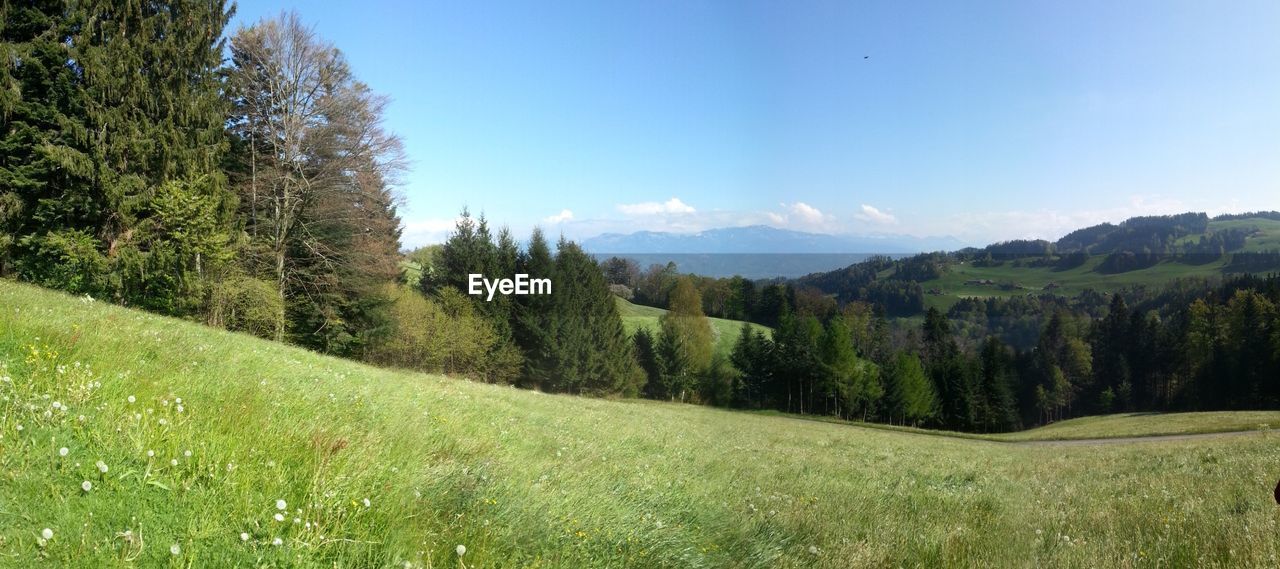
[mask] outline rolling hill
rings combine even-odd
[[[668,311],[660,308],[634,304],[624,299],[616,297],[625,330],[630,334],[641,328],[646,328],[656,334],[660,328],[659,318]],[[710,323],[714,340],[714,349],[717,353],[727,356],[732,352],[733,347],[739,336],[743,322],[741,321],[716,318],[708,318]],[[762,325],[751,323],[752,328],[769,333],[770,329]]]
[[[0,280],[0,565],[160,566],[559,567],[731,567],[1178,566],[1275,567],[1279,519],[1271,496],[1280,456],[1274,435],[1263,433],[1221,439],[1051,447],[932,436],[675,404],[555,396],[447,378],[375,368],[279,344]]]
[[[1053,243],[1046,241],[1019,241],[994,244],[982,249],[970,249],[897,260],[896,267],[876,270],[875,280],[903,279],[920,283],[924,306],[946,310],[962,298],[1006,297],[1047,293],[1063,296],[1074,296],[1088,289],[1102,293],[1135,286],[1159,287],[1179,278],[1215,278],[1234,273],[1280,271],[1280,256],[1243,268],[1235,262],[1237,254],[1280,253],[1280,214],[1268,213],[1212,218],[1199,214],[1131,219],[1118,225],[1106,224],[1078,230]],[[808,275],[795,281],[849,301],[855,289],[866,285],[868,273],[857,273],[858,264],[841,270]],[[925,259],[938,267],[931,276],[905,275],[904,267]],[[1137,254],[1132,266],[1121,266],[1125,255]],[[1078,263],[1063,263],[1071,254],[1082,254]],[[1200,244],[1212,253],[1200,253],[1195,247]]]

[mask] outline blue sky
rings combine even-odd
[[[1143,214],[1280,208],[1280,2],[1092,1],[1054,2],[742,2],[736,1],[538,2],[417,2],[376,0],[298,4],[256,0],[240,2],[232,28],[291,8],[345,53],[360,78],[392,99],[386,123],[403,138],[412,166],[401,187],[406,246],[439,241],[464,205],[523,235],[534,225],[575,238],[641,229],[683,231],[758,223],[826,233],[952,235],[973,243],[1028,237],[1054,238],[1076,227]]]

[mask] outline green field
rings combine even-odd
[[[849,422],[833,418],[797,415],[790,416],[795,419],[818,421],[908,433],[1000,442],[1029,442],[1107,439],[1248,432],[1268,432],[1280,428],[1280,411],[1216,411],[1210,412],[1152,413],[1129,413],[1076,418],[1018,432],[989,434],[943,431],[874,423]],[[787,416],[773,411],[762,411],[757,414],[769,416]]]
[[[1159,287],[1176,278],[1221,276],[1229,261],[1229,256],[1203,265],[1171,260],[1163,261],[1152,267],[1115,274],[1100,273],[1095,270],[1105,259],[1096,255],[1079,267],[1063,270],[1047,267],[1015,266],[1012,259],[998,266],[980,267],[967,262],[951,264],[943,277],[921,283],[925,291],[934,291],[925,295],[925,305],[945,311],[962,298],[1006,297],[1047,292],[1073,297],[1086,289],[1104,292],[1139,285]],[[1280,250],[1280,221],[1258,218],[1242,220],[1218,221],[1210,222],[1210,231],[1234,228],[1257,229],[1259,233],[1247,238],[1241,252]],[[975,284],[971,281],[991,280],[996,284]],[[1017,285],[1022,288],[1002,289],[1000,284]],[[1185,237],[1178,241],[1191,241],[1198,239],[1198,235]]]
[[[668,311],[663,309],[635,304],[617,297],[618,305],[625,329],[629,335],[643,327],[655,333],[659,330],[659,318]],[[714,348],[716,352],[726,356],[730,354],[740,334],[743,322],[716,318],[709,318],[714,340]],[[756,324],[751,324],[753,329],[769,332],[769,328]]]
[[[1211,440],[1062,447],[1019,445],[914,434],[676,404],[557,396],[373,367],[0,280],[0,565],[8,566],[607,567],[1275,567],[1280,546],[1280,512],[1270,496],[1280,472],[1280,440],[1268,433]]]
[[[1280,429],[1280,411],[1238,411],[1234,412],[1198,412],[1155,414],[1143,413],[1121,414],[1071,419],[1020,432],[994,436],[998,440],[1025,441],[1128,437],[1162,435],[1173,435]]]

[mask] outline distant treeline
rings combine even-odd
[[[733,359],[744,371],[737,404],[802,412],[816,412],[973,431],[1006,430],[1075,416],[1125,411],[1159,411],[1278,408],[1280,399],[1280,278],[1243,276],[1183,298],[1163,297],[1150,301],[1146,310],[1131,310],[1120,293],[1112,296],[1104,317],[1096,319],[1065,306],[1048,306],[1049,317],[1031,348],[1014,350],[992,335],[965,349],[955,323],[936,310],[928,310],[920,330],[896,338],[885,323],[867,315],[867,309],[847,309],[823,327],[815,317],[789,317],[771,340],[745,332]],[[837,365],[843,359],[830,356],[832,339],[850,334],[866,363]],[[928,382],[915,377],[922,371]],[[851,374],[840,369],[862,370]]]

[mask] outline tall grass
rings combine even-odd
[[[1017,447],[990,442],[931,437],[673,404],[553,396],[451,379],[377,369],[273,343],[0,281],[0,452],[0,565],[27,567],[50,563],[83,566],[601,567],[858,567],[862,566],[1275,567],[1280,515],[1269,494],[1280,471],[1280,443],[1268,434],[1217,441],[1059,448]]]

